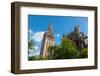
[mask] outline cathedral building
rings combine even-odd
[[[80,30],[79,26],[75,26],[73,31],[68,34],[69,35],[63,36],[70,39],[74,42],[77,47],[77,49],[81,49],[87,47],[88,47],[88,37],[82,32],[80,32]]]
[[[47,57],[48,55],[48,49],[49,47],[54,45],[54,37],[52,28],[52,24],[50,23],[48,27],[48,28],[47,32],[44,33],[41,47],[40,54],[42,57],[43,58]]]
[[[68,34],[63,36],[63,38],[68,38],[74,42],[77,47],[77,49],[81,50],[80,51],[80,53],[82,48],[87,48],[88,46],[88,37],[82,32],[80,32],[80,30],[79,26],[75,26],[73,31]],[[50,23],[48,27],[48,28],[47,32],[44,33],[42,42],[41,47],[40,54],[42,58],[44,58],[48,57],[48,49],[49,47],[54,45],[54,36],[52,28],[52,24]]]

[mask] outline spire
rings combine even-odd
[[[52,32],[52,23],[50,21],[48,28],[48,32]]]
[[[79,34],[80,30],[79,25],[78,25],[76,26],[75,27],[75,32],[78,32]]]
[[[63,34],[63,38],[65,38],[65,34]]]

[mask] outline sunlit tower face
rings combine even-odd
[[[43,37],[43,39],[41,47],[41,52],[40,53],[43,58],[47,57],[48,55],[48,49],[51,45],[52,47],[54,43],[54,38],[52,30],[52,24],[50,23],[48,27],[48,31],[46,32],[45,33]]]

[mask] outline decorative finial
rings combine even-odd
[[[51,21],[50,21],[48,29],[49,32],[52,32],[52,25]]]
[[[75,25],[75,32],[80,32],[80,29],[78,24],[76,27]]]

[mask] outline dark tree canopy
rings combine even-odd
[[[78,51],[76,47],[76,46],[73,41],[72,41],[68,38],[63,38],[60,45],[56,46],[52,46],[48,48],[48,53],[49,51],[48,58],[51,59],[68,59],[77,58],[77,55]]]
[[[68,38],[64,38],[60,41],[62,42],[58,45],[55,45],[48,48],[48,56],[43,59],[40,55],[36,56],[29,57],[28,59],[31,60],[49,60],[62,59],[70,59],[83,58],[87,58],[88,56],[88,48],[82,48],[81,50],[77,48],[77,47],[73,41]],[[28,49],[33,50],[34,51],[35,47],[34,49],[35,45],[33,40],[30,40],[28,43]]]

